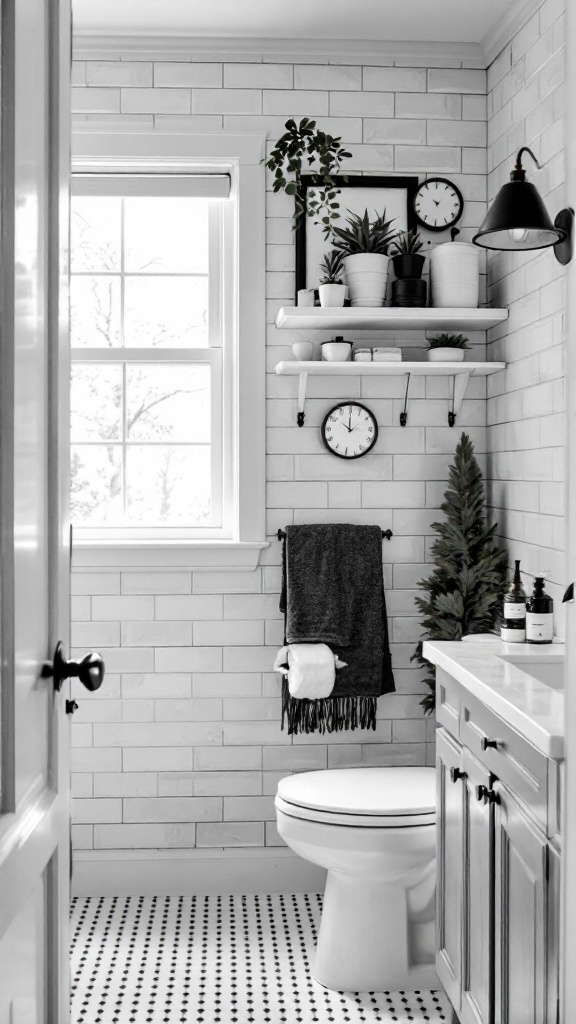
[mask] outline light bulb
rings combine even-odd
[[[509,229],[508,233],[509,237],[512,241],[517,243],[525,241],[528,235],[528,230],[523,228],[517,228],[513,229]]]

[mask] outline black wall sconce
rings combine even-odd
[[[538,190],[534,185],[526,180],[526,173],[521,163],[523,153],[529,153],[538,168],[542,167],[529,147],[523,146],[518,153],[515,166],[510,174],[510,182],[502,186],[489,209],[479,230],[472,240],[476,245],[489,249],[515,251],[538,249],[553,246],[556,259],[564,266],[571,261],[573,250],[572,238],[574,213],[573,208],[565,208],[558,213],[553,224]]]

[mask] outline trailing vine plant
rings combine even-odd
[[[334,176],[340,173],[342,162],[352,156],[341,144],[341,137],[334,137],[318,129],[315,120],[304,118],[298,123],[290,118],[285,125],[286,131],[277,141],[268,158],[263,161],[274,174],[272,189],[275,193],[284,192],[295,199],[294,228],[302,217],[307,215],[313,219],[314,223],[321,226],[325,240],[330,238],[334,221],[338,220],[340,205],[338,201],[339,191],[334,182]],[[312,185],[304,195],[301,185],[303,167],[311,173]]]

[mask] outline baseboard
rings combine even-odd
[[[185,895],[218,894],[324,892],[326,872],[287,850],[269,848],[260,850],[168,851],[77,851],[74,855],[72,886],[72,896]]]

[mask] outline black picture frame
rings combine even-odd
[[[348,189],[363,188],[370,188],[388,190],[393,189],[404,190],[406,194],[406,231],[418,227],[414,209],[414,200],[419,184],[418,176],[372,175],[350,175],[346,178],[342,175],[334,176],[334,184],[341,192],[339,199],[341,206],[345,208],[345,194]],[[307,215],[302,215],[298,220],[295,231],[295,282],[296,302],[298,290],[307,288]],[[308,188],[318,186],[318,179],[314,174],[302,176],[299,192],[302,200],[306,200]]]

